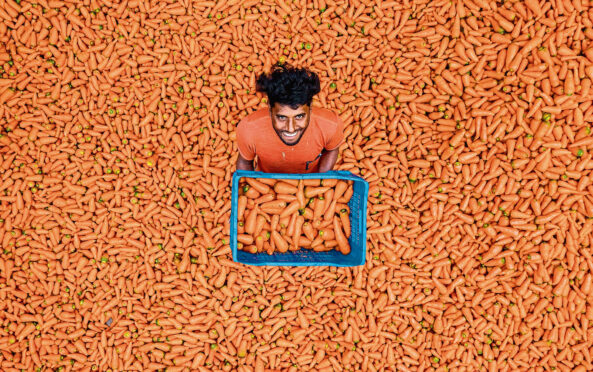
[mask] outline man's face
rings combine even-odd
[[[299,142],[309,124],[310,118],[310,106],[305,104],[294,109],[287,105],[275,103],[273,107],[270,109],[272,122],[274,129],[283,143],[289,146],[294,146]]]

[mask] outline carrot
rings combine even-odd
[[[305,208],[300,210],[300,214],[307,220],[311,220],[313,219],[314,211],[310,208]]]
[[[316,187],[320,186],[321,180],[319,179],[304,179],[303,181],[303,185],[307,187]]]
[[[536,0],[526,0],[525,3],[530,10],[534,13],[536,17],[539,17],[540,16],[542,11],[538,1]]]
[[[325,212],[331,203],[333,199],[334,195],[334,189],[330,188],[330,189],[326,191],[323,195],[324,201],[325,199],[325,203],[324,208],[325,206],[324,212]]]
[[[338,181],[335,187],[334,198],[334,199],[339,200],[344,194],[348,188],[348,184],[345,182],[341,180],[339,181]]]
[[[264,239],[261,235],[257,235],[255,239],[256,253],[258,252],[262,252],[264,244]]]
[[[247,197],[251,199],[256,199],[260,197],[261,195],[258,191],[253,188],[249,187],[250,186],[245,186],[244,191],[244,195]]]
[[[247,216],[245,223],[245,232],[250,235],[252,235],[255,231],[258,212],[258,208],[256,206]]]
[[[348,203],[352,197],[353,193],[353,189],[352,188],[348,188],[344,193],[342,197],[338,198],[333,197],[340,203]]]
[[[333,240],[335,237],[335,233],[331,230],[320,229],[318,232],[318,236],[327,241],[328,240]]]
[[[283,194],[279,194],[275,196],[277,200],[282,200],[288,203],[291,203],[297,200],[297,198],[295,195]]]
[[[295,219],[295,223],[292,236],[292,246],[296,249],[300,248],[300,245],[301,235],[303,231],[304,219],[302,216],[297,216]]]
[[[291,236],[295,235],[294,234],[294,231],[296,227],[297,217],[301,217],[296,213],[291,213],[289,221],[287,225],[286,235]]]
[[[273,187],[277,182],[277,180],[276,179],[268,178],[262,178],[258,179],[259,182],[264,184],[273,188]]]
[[[321,179],[321,186],[333,188],[334,187],[336,187],[337,183],[340,182],[339,180],[335,179]]]
[[[302,230],[306,237],[311,241],[315,239],[315,235],[316,235],[311,224],[307,222],[304,222],[302,226]]]
[[[394,226],[390,225],[386,225],[386,226],[377,227],[377,228],[368,229],[367,232],[369,234],[382,234],[390,232],[394,230]]]
[[[283,218],[288,217],[296,213],[299,209],[299,203],[298,201],[294,201],[288,205],[280,215],[280,218]]]
[[[326,208],[323,218],[326,222],[327,221],[331,220],[334,216],[336,211],[337,201],[338,200],[332,200]]]
[[[251,235],[245,234],[241,234],[237,236],[237,241],[245,245],[250,245],[253,243],[253,239]]]
[[[258,214],[256,218],[255,227],[253,233],[253,235],[259,235],[266,226],[267,222],[267,218],[265,215],[259,214]]]
[[[280,218],[278,214],[275,214],[271,217],[270,228],[272,231],[276,231],[278,229],[280,221]]]
[[[322,217],[325,210],[326,200],[322,197],[315,199],[315,203],[313,207],[313,219],[315,220]]]
[[[303,209],[305,207],[306,203],[306,199],[304,193],[304,184],[303,180],[299,180],[298,186],[297,188],[296,195],[299,205],[299,209]]]
[[[268,208],[269,209],[286,208],[287,204],[286,201],[280,200],[269,201],[271,202],[262,203],[260,206],[261,210],[265,212]]]
[[[259,204],[266,203],[275,200],[275,195],[272,193],[267,193],[269,194],[265,194],[258,198],[253,201],[257,204]]]
[[[278,215],[284,211],[285,209],[285,207],[265,207],[267,208],[262,208],[262,212],[263,212],[270,215]]]
[[[243,220],[244,213],[247,205],[247,197],[243,195],[242,195],[238,197],[237,216],[238,220]]]
[[[304,194],[306,198],[312,198],[323,194],[331,188],[327,187],[313,187],[307,186],[309,187],[305,187]]]
[[[271,188],[267,185],[253,178],[246,178],[246,182],[253,188],[261,194],[265,195],[265,194],[269,193],[270,189]]]
[[[288,195],[295,194],[298,190],[298,188],[294,186],[290,185],[285,182],[278,182],[274,187],[274,191],[278,194],[290,194]]]
[[[276,248],[280,253],[284,253],[288,251],[288,244],[284,238],[276,231],[272,229],[271,235],[272,239],[273,239],[276,246]]]
[[[0,7],[0,117],[0,291],[2,370],[187,370],[246,371],[517,370],[590,370],[593,278],[592,128],[593,32],[589,2],[564,0],[399,2],[390,0],[371,2],[226,0],[154,4],[138,0],[94,2],[73,6],[61,0],[36,1],[3,1]],[[349,170],[369,182],[369,200],[353,200],[353,186],[347,181],[306,176],[307,180],[241,179],[239,190],[231,190],[242,119],[269,117],[269,107],[255,91],[258,75],[279,63],[317,70],[321,88],[312,101],[311,123],[343,129],[328,142],[341,141],[334,170]],[[361,209],[367,206],[367,264],[351,270],[239,265],[230,258],[230,236],[236,234],[240,254],[278,254],[283,248],[307,255],[338,251],[359,226],[350,224],[350,213]],[[237,230],[230,231],[231,194],[238,191]],[[306,134],[298,145],[284,150],[286,158],[314,143]],[[263,211],[260,205],[274,201],[286,203]],[[293,202],[299,203],[297,211],[286,212]],[[311,190],[330,188],[312,196]]]
[[[280,217],[279,222],[280,227],[284,229],[287,228],[290,222],[291,216],[288,216],[284,217]]]
[[[351,234],[351,230],[349,213],[345,210],[344,209],[339,212],[339,217],[346,237],[349,238]]]

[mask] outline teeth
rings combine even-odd
[[[289,134],[290,133],[285,133],[283,134],[287,137],[295,137],[297,133],[298,132],[296,132]]]

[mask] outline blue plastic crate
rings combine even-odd
[[[234,173],[232,181],[232,199],[230,229],[230,243],[234,262],[252,265],[261,266],[267,265],[272,266],[334,266],[347,267],[364,265],[366,256],[366,216],[369,185],[365,180],[347,171],[332,171],[323,173],[297,174],[266,173],[261,172],[239,170]],[[301,179],[337,179],[353,181],[353,194],[349,203],[350,211],[351,233],[349,240],[351,251],[347,256],[335,250],[324,252],[315,252],[311,250],[303,249],[270,255],[263,253],[254,254],[237,250],[237,214],[239,182],[241,178]]]

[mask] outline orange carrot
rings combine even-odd
[[[318,196],[323,194],[331,188],[328,187],[314,187],[306,186],[304,192],[306,198],[310,198]]]
[[[288,217],[296,213],[299,209],[299,205],[298,201],[294,201],[288,205],[280,215],[280,218],[283,218]]]
[[[255,231],[258,212],[258,208],[256,206],[247,216],[245,223],[245,232],[250,235],[252,235]]]
[[[260,194],[264,195],[270,192],[270,187],[267,185],[253,178],[246,178],[246,182],[253,188],[259,192]]]
[[[342,254],[349,254],[351,250],[351,248],[348,241],[344,235],[344,234],[340,225],[340,221],[338,218],[334,218],[333,221],[333,226],[335,238],[336,242],[337,241],[339,249]]]
[[[290,194],[288,195],[295,194],[298,190],[298,188],[289,184],[285,182],[278,182],[274,187],[274,191],[278,194]]]
[[[244,213],[247,205],[247,197],[243,195],[242,195],[238,197],[237,216],[238,220],[243,220]]]
[[[274,241],[276,248],[280,253],[284,253],[288,251],[288,244],[286,241],[277,231],[273,230],[271,233],[271,236]]]

